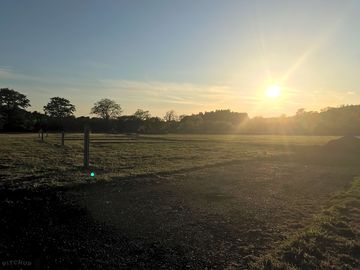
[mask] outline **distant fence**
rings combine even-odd
[[[84,126],[83,137],[79,137],[70,135],[66,135],[65,131],[61,131],[60,136],[61,137],[53,136],[54,134],[53,132],[51,136],[47,132],[42,129],[40,129],[38,133],[38,137],[41,142],[45,142],[49,138],[59,140],[59,144],[63,147],[65,146],[65,141],[83,141],[83,165],[84,169],[90,169],[90,143],[98,144],[99,143],[105,144],[110,143],[120,143],[134,139],[138,137],[138,135],[132,135],[131,138],[128,137],[125,139],[116,135],[108,137],[97,137],[91,140],[90,137],[91,130],[88,126]],[[54,133],[57,135],[60,133]]]
[[[83,140],[83,166],[86,170],[90,168],[90,130],[88,126],[84,126],[84,132],[83,139],[79,138],[69,138],[66,140]],[[42,143],[43,142],[45,141],[45,137],[48,137],[48,133],[46,132],[42,129],[40,129],[38,133],[38,137]],[[61,132],[60,140],[60,144],[61,146],[65,146],[65,130]]]

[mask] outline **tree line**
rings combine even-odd
[[[64,130],[70,132],[81,132],[86,124],[95,132],[147,133],[186,133],[209,134],[274,134],[343,135],[347,134],[360,135],[360,105],[343,105],[339,107],[328,107],[319,112],[313,111],[308,112],[300,108],[295,115],[269,118],[258,117],[250,118],[247,113],[241,113],[228,110],[219,110],[189,115],[178,115],[172,110],[167,112],[162,118],[151,115],[149,111],[138,109],[133,115],[122,115],[123,111],[120,105],[111,99],[105,98],[98,101],[92,107],[90,112],[94,117],[75,117],[76,108],[68,99],[60,97],[52,97],[43,108],[43,112],[29,111],[30,101],[25,95],[9,88],[0,88],[0,132],[33,132],[42,129],[49,131],[57,131]]]

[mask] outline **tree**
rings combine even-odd
[[[151,116],[149,112],[150,111],[145,111],[141,109],[138,109],[134,114],[134,115],[136,118],[144,121],[150,118]]]
[[[70,103],[70,101],[64,98],[56,97],[52,97],[46,106],[44,106],[44,110],[45,114],[50,116],[51,117],[56,118],[60,118],[58,119],[69,117],[73,115],[76,110],[74,105]]]
[[[104,99],[99,100],[101,101],[96,102],[91,110],[91,114],[96,114],[102,118],[107,120],[119,117],[121,115],[122,111],[122,110],[121,106],[114,101],[106,98]]]
[[[141,123],[143,124],[139,127],[138,132],[143,133],[155,134],[158,133],[165,133],[166,129],[164,125],[164,123],[161,118],[157,117],[152,117]]]
[[[0,130],[2,130],[6,122],[6,117],[4,113],[0,110]]]
[[[199,114],[196,115],[186,116],[181,117],[179,129],[182,131],[187,132],[193,133],[191,132],[197,132],[195,133],[201,132],[204,126],[204,122],[201,115]]]
[[[299,108],[296,112],[296,117],[298,117],[302,116],[306,113],[305,108]]]
[[[6,88],[2,88],[0,91],[0,125],[3,130],[14,131],[18,131],[25,130],[28,125],[26,117],[27,113],[26,108],[30,106],[30,102],[26,96],[12,89]]]
[[[1,89],[0,90],[0,107],[3,109],[8,111],[18,109],[25,109],[30,106],[30,102],[26,97],[26,96],[12,89],[7,88],[3,88]]]
[[[177,121],[178,120],[178,116],[176,114],[174,110],[171,110],[167,112],[166,113],[164,117],[164,120],[167,122]]]

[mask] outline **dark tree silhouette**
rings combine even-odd
[[[114,101],[106,98],[104,99],[99,100],[101,101],[96,102],[91,110],[91,114],[95,114],[102,118],[107,120],[117,118],[121,115],[122,111],[121,106]]]
[[[73,132],[81,132],[84,125],[89,125],[95,132],[120,132],[131,133],[135,132],[146,133],[172,133],[243,134],[260,134],[337,135],[360,135],[360,105],[344,105],[337,107],[328,107],[320,111],[307,111],[301,107],[294,116],[284,116],[267,118],[263,117],[255,117],[251,118],[245,113],[234,112],[227,109],[218,110],[189,115],[184,115],[179,118],[174,111],[168,111],[164,118],[151,117],[149,111],[139,109],[132,115],[121,116],[121,106],[111,99],[103,99],[95,103],[91,112],[101,117],[67,117],[73,115],[75,108],[67,99],[55,97],[44,107],[45,114],[37,112],[30,112],[25,109],[31,104],[25,95],[8,88],[1,88],[0,93],[0,131],[36,131],[41,128],[58,132],[60,128]]]
[[[161,118],[157,117],[152,117],[143,122],[142,125],[139,127],[138,132],[143,133],[153,134],[166,133],[166,129],[164,121]]]
[[[136,117],[136,118],[144,121],[145,120],[149,119],[151,116],[149,112],[150,111],[141,110],[143,109],[139,109],[134,113],[134,117]]]
[[[2,88],[0,91],[0,127],[5,130],[14,131],[18,131],[26,129],[29,123],[25,109],[30,106],[30,102],[26,96],[12,89],[6,88]]]
[[[179,118],[175,112],[174,110],[171,110],[165,113],[167,114],[164,115],[164,119],[166,122],[177,121]]]
[[[49,103],[45,106],[44,105],[44,110],[45,114],[51,117],[55,118],[59,118],[59,119],[68,117],[73,116],[73,115],[76,110],[74,105],[70,103],[70,101],[64,98],[58,97],[55,97],[51,98]]]
[[[25,109],[30,106],[30,102],[26,97],[26,96],[12,89],[6,88],[1,88],[0,91],[0,104],[1,108],[9,111],[17,109]]]

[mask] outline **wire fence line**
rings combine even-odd
[[[67,144],[66,142],[77,142],[82,143],[83,159],[83,168],[89,171],[90,167],[90,145],[111,144],[145,143],[149,144],[156,143],[173,143],[170,141],[156,140],[160,138],[149,138],[143,137],[138,134],[128,134],[92,133],[89,127],[85,126],[83,133],[67,133],[64,131],[57,132],[53,132],[49,133],[43,130],[39,130],[38,135],[40,142],[47,142],[54,143],[64,148]]]
[[[143,147],[137,145],[149,145],[149,150],[164,151],[173,151],[174,148],[177,153],[170,152],[176,156],[184,147],[190,151],[196,151],[193,149],[198,149],[200,143],[202,149],[206,149],[207,153],[214,150],[214,144],[217,144],[219,149],[226,149],[226,153],[232,149],[238,149],[233,147],[233,144],[240,145],[248,145],[248,143],[240,140],[226,140],[219,138],[216,139],[203,137],[189,137],[178,134],[173,136],[164,136],[157,134],[131,134],[97,133],[93,133],[89,129],[84,129],[83,133],[67,133],[63,131],[47,133],[43,131],[39,131],[39,138],[40,142],[45,142],[56,145],[60,147],[65,147],[70,146],[70,151],[76,151],[76,155],[80,158],[82,164],[81,166],[86,170],[94,169],[94,163],[97,159],[97,163],[103,163],[102,159],[107,159],[107,155],[103,155],[104,151],[124,151],[122,149],[126,149],[124,154],[128,159],[129,148],[135,147],[132,153],[132,159],[136,159],[138,154],[137,150]],[[122,153],[118,153],[116,158],[123,158]],[[166,156],[167,160],[170,157]]]

